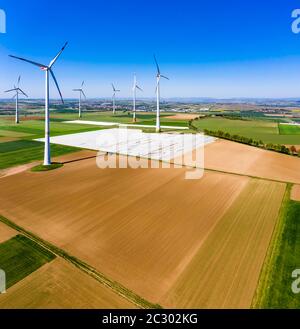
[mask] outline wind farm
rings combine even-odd
[[[229,54],[229,47],[216,50],[214,46],[222,43],[217,34],[212,34],[219,42],[212,43],[199,27],[204,26],[201,20],[194,24],[184,19],[181,32],[175,24],[165,34],[166,24],[159,21],[159,30],[148,31],[146,12],[136,8],[146,23],[141,28],[145,36],[136,28],[140,15],[122,26],[126,7],[116,8],[106,4],[118,16],[114,26],[105,18],[99,22],[88,8],[89,19],[81,12],[84,32],[53,26],[56,37],[52,38],[37,31],[44,41],[17,42],[16,37],[6,44],[5,55],[0,54],[0,68],[7,76],[0,76],[1,95],[0,108],[0,268],[6,276],[5,293],[0,292],[0,309],[135,309],[168,310],[233,309],[238,310],[292,308],[300,307],[299,301],[291,291],[293,269],[298,267],[296,255],[300,254],[298,219],[300,215],[300,102],[298,97],[254,97],[246,92],[279,93],[285,86],[284,73],[272,84],[265,81],[277,64],[264,54],[264,62],[251,61],[236,44],[236,51]],[[53,49],[68,40],[47,65]],[[200,33],[206,48],[192,42]],[[32,66],[41,70],[46,76],[36,74]],[[65,12],[65,27],[69,20],[69,12]],[[139,41],[130,39],[133,30]],[[237,96],[231,96],[232,83]],[[173,14],[176,18],[182,10],[178,9]],[[207,15],[213,10],[205,7]],[[195,29],[198,34],[189,35]],[[237,24],[232,29],[237,33]]]

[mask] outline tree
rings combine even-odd
[[[291,146],[291,148],[290,149],[292,154],[296,154],[297,152],[297,150],[295,146]]]

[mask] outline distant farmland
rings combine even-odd
[[[299,126],[293,125],[280,124],[279,127],[280,133],[281,135],[300,135],[300,124]],[[300,140],[300,136],[299,136],[299,140]]]
[[[288,130],[288,128],[283,132],[279,130],[277,122],[271,122],[267,120],[236,120],[221,118],[215,117],[217,118],[207,118],[194,121],[193,124],[198,128],[203,130],[206,129],[216,131],[220,130],[234,135],[234,134],[246,137],[251,138],[258,141],[261,140],[265,143],[281,144],[290,145],[300,145],[300,141],[299,130],[293,130],[295,129]]]

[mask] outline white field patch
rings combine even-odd
[[[280,123],[280,125],[296,126],[300,126],[300,123],[293,122],[291,123]]]
[[[191,153],[196,150],[199,154],[197,158],[201,158],[201,164],[203,161],[204,146],[215,141],[215,138],[198,134],[173,134],[163,133],[159,134],[153,133],[145,133],[141,130],[120,128],[112,128],[103,130],[87,132],[61,136],[51,137],[51,143],[56,144],[76,147],[110,153],[162,161],[169,162],[175,158],[177,159]],[[37,139],[37,141],[44,142],[44,139]]]
[[[66,121],[63,123],[78,124],[88,125],[101,126],[110,126],[127,127],[146,128],[151,128],[155,129],[155,126],[153,125],[149,125],[129,124],[124,124],[113,122],[107,122],[89,121],[79,120],[76,120],[72,121]],[[189,130],[189,128],[188,127],[172,126],[163,126],[162,124],[161,128],[163,129],[180,130]]]

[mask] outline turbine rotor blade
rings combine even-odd
[[[160,68],[157,60],[155,55],[154,54],[154,58],[156,65],[158,74],[160,75]]]
[[[12,91],[16,91],[18,89],[15,88],[10,90],[5,91],[5,93],[12,92]]]
[[[58,83],[54,74],[52,70],[50,68],[50,72],[52,77],[54,81],[60,96],[62,102],[64,105],[64,102],[61,91],[60,90]]]
[[[135,87],[141,91],[143,91],[143,89],[138,86]]]
[[[86,100],[86,96],[83,90],[81,90],[81,92],[85,98]]]
[[[171,80],[169,78],[163,75],[161,75],[161,77],[167,80]]]
[[[18,89],[22,94],[28,98],[28,96],[22,89],[18,88]]]
[[[37,66],[42,69],[48,69],[48,67],[46,65],[35,62],[22,58],[11,55],[8,56],[19,60],[24,61],[33,65]]]
[[[22,76],[19,76],[18,81],[18,86],[19,88],[21,77]]]
[[[49,68],[51,69],[52,67],[60,56],[65,49],[68,44],[68,43],[67,41],[63,47],[51,62],[50,61]]]
[[[83,81],[81,85],[81,87],[83,87],[85,83],[85,81]]]

